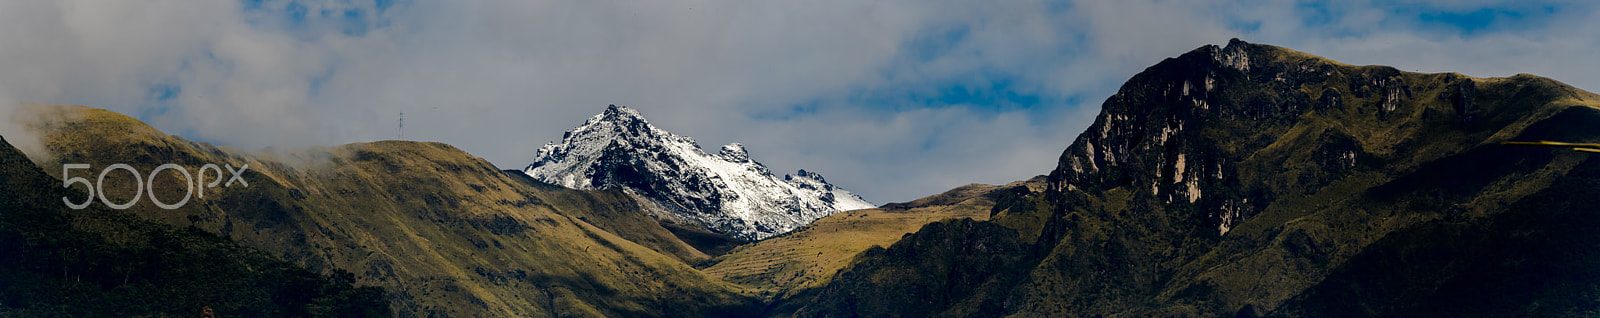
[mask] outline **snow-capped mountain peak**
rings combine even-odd
[[[674,218],[699,224],[710,230],[745,239],[760,239],[789,231],[836,212],[876,207],[858,196],[828,183],[818,174],[804,170],[779,178],[758,162],[753,160],[740,142],[724,145],[716,155],[706,153],[689,137],[675,135],[653,126],[638,111],[625,107],[611,105],[605,111],[566,133],[559,143],[549,143],[541,147],[535,160],[523,172],[542,181],[580,189],[619,189],[661,207]]]

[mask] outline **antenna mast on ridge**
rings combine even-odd
[[[399,114],[398,125],[398,135],[397,139],[402,139],[403,141],[403,112],[402,110]]]

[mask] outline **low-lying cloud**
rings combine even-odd
[[[813,170],[877,203],[906,201],[972,182],[1003,183],[1044,173],[1123,80],[1161,59],[1233,37],[1288,47],[1356,64],[1384,64],[1424,72],[1458,71],[1474,76],[1545,75],[1589,90],[1600,88],[1600,65],[1589,60],[1600,47],[1600,23],[1592,5],[1576,2],[1281,2],[1183,2],[1137,0],[1129,1],[676,1],[672,2],[528,1],[439,2],[301,1],[190,2],[15,1],[0,5],[0,95],[14,101],[77,104],[108,109],[140,118],[171,134],[244,148],[326,145],[398,138],[398,114],[405,113],[404,139],[447,142],[506,168],[521,168],[540,146],[612,103],[637,108],[660,127],[701,140],[705,148],[738,141],[776,171]],[[953,91],[982,98],[944,98]]]

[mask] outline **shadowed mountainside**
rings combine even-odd
[[[386,317],[391,315],[381,287],[352,287],[353,277],[349,272],[335,271],[331,277],[323,277],[259,251],[193,228],[185,229],[143,220],[135,216],[97,207],[72,211],[61,202],[61,198],[81,198],[88,194],[72,189],[64,189],[6,141],[0,138],[0,256],[0,316],[69,316],[92,317],[169,315],[174,316],[196,316],[206,307],[226,316]]]
[[[1600,237],[1581,227],[1600,222],[1591,194],[1600,162],[1584,153],[1556,149],[1505,147],[1499,141],[1555,140],[1582,142],[1600,141],[1600,96],[1541,77],[1473,78],[1456,74],[1417,74],[1382,66],[1351,66],[1286,49],[1234,40],[1224,47],[1207,46],[1164,61],[1133,77],[1106,101],[1096,121],[1062,155],[1046,192],[998,199],[996,205],[1013,207],[987,221],[950,221],[931,224],[888,247],[864,252],[820,290],[816,303],[781,315],[812,316],[1157,316],[1526,316],[1587,316],[1599,307],[1600,282],[1591,274]]]

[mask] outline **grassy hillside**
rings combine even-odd
[[[88,107],[36,105],[32,123],[48,137],[45,144],[53,157],[40,164],[48,171],[61,171],[61,163],[88,163],[96,172],[113,163],[128,163],[144,174],[160,163],[176,163],[196,172],[203,164],[250,166],[243,177],[250,186],[206,188],[205,198],[194,198],[182,209],[162,210],[145,200],[127,211],[171,224],[190,225],[232,239],[317,271],[345,270],[355,274],[356,282],[387,288],[394,310],[401,316],[694,316],[736,314],[750,310],[751,299],[742,295],[740,287],[713,279],[679,261],[702,256],[682,249],[681,243],[641,240],[673,255],[668,256],[607,231],[579,218],[629,207],[622,197],[539,189],[508,177],[487,162],[445,144],[389,141],[300,150],[271,150],[249,153],[171,137],[126,116]],[[167,171],[156,178],[156,195],[169,203],[183,197],[182,177]],[[121,203],[138,187],[119,171],[105,179],[106,195]]]
[[[671,256],[687,264],[695,264],[708,260],[711,256],[681,239],[649,213],[644,213],[645,208],[637,201],[620,190],[576,190],[538,181],[517,170],[501,171],[510,178],[533,189],[530,193],[541,201],[548,204],[565,215],[571,216],[628,240],[666,255]]]
[[[139,219],[134,216],[97,207],[71,211],[61,201],[61,197],[82,198],[86,193],[64,188],[0,138],[0,256],[0,316],[38,317],[55,316],[97,317],[162,316],[197,316],[207,307],[220,317],[255,316],[384,317],[392,315],[381,287],[352,287],[353,277],[349,272],[335,271],[331,277],[323,277],[262,252],[196,229],[185,229]]]
[[[874,247],[887,246],[926,224],[947,219],[968,219],[987,220],[995,208],[994,201],[1001,192],[1043,186],[1042,178],[1032,183],[1019,182],[1004,186],[972,184],[911,202],[888,204],[881,208],[842,212],[822,219],[795,231],[737,248],[725,255],[717,257],[704,271],[711,276],[760,290],[763,298],[783,301],[791,304],[776,304],[781,307],[807,302],[804,295],[825,284],[855,256]],[[784,309],[768,309],[779,313]]]
[[[1600,314],[1600,277],[1592,272],[1600,266],[1600,230],[1600,218],[1593,212],[1600,196],[1600,160],[1590,157],[1545,188],[1506,208],[1510,211],[1525,211],[1533,213],[1498,213],[1480,220],[1445,219],[1418,224],[1384,237],[1330,272],[1327,278],[1287,301],[1273,314],[1288,317],[1594,317]]]
[[[1133,77],[1107,101],[1095,123],[1064,152],[1044,194],[1003,197],[995,205],[1011,207],[988,221],[951,221],[932,224],[884,249],[861,255],[819,291],[818,302],[795,311],[800,316],[931,314],[958,316],[1082,317],[1099,316],[1285,316],[1580,315],[1600,306],[1589,271],[1596,239],[1570,227],[1600,221],[1585,189],[1594,160],[1586,154],[1558,149],[1501,147],[1506,140],[1600,141],[1600,96],[1532,75],[1482,79],[1453,74],[1412,74],[1381,66],[1352,66],[1285,49],[1236,41],[1224,47],[1209,46],[1164,61]],[[1023,239],[1013,242],[993,233],[1009,231]]]

